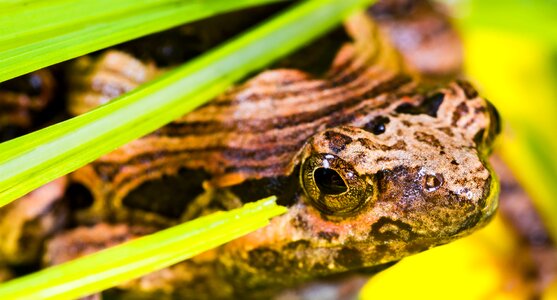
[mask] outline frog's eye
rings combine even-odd
[[[340,158],[331,154],[317,154],[309,157],[303,162],[300,174],[302,186],[312,205],[325,214],[336,215],[346,215],[355,212],[360,208],[371,198],[373,191],[373,187],[357,174],[357,173],[350,165]]]

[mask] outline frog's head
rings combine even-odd
[[[418,107],[404,103],[392,114],[372,117],[373,126],[352,127],[346,126],[328,129],[314,136],[306,146],[300,170],[300,180],[304,193],[303,199],[308,205],[305,218],[314,231],[330,232],[335,228],[338,249],[350,248],[370,260],[386,262],[445,243],[472,232],[485,224],[492,216],[497,205],[497,179],[485,160],[499,126],[497,113],[489,102],[476,96],[465,97],[463,89],[454,89],[435,94],[437,104],[434,113],[423,111]]]
[[[281,254],[281,262],[299,261],[303,272],[315,269],[316,274],[326,274],[374,266],[398,260],[404,257],[453,240],[470,233],[486,224],[493,215],[497,205],[498,183],[486,160],[492,142],[498,131],[498,117],[492,106],[485,100],[475,96],[470,99],[464,96],[463,89],[454,88],[439,91],[433,112],[424,106],[431,98],[423,97],[410,108],[404,100],[392,105],[397,109],[389,109],[390,113],[371,116],[361,123],[327,129],[314,135],[306,144],[301,153],[299,180],[302,191],[297,201],[284,216],[273,219],[274,225],[253,236],[251,243],[259,245],[251,252],[260,254],[274,248],[273,243],[283,239],[282,248],[274,251]]]

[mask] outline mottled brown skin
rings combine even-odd
[[[159,297],[172,295],[187,298],[265,297],[278,290],[320,277],[376,267],[464,236],[484,225],[491,217],[497,205],[497,182],[486,161],[493,141],[499,130],[497,112],[467,82],[454,82],[435,89],[423,89],[413,76],[407,75],[398,55],[364,15],[356,15],[345,24],[354,41],[340,50],[329,72],[322,78],[314,78],[304,72],[286,69],[266,71],[204,106],[150,135],[120,148],[73,174],[72,179],[91,190],[93,205],[79,212],[84,222],[111,221],[160,226],[172,224],[195,215],[186,213],[196,206],[211,211],[219,207],[233,208],[250,199],[243,196],[278,194],[280,203],[289,207],[288,213],[272,220],[269,226],[191,260],[150,276],[152,281],[135,281],[121,288],[129,292],[151,292]],[[141,198],[135,191],[149,188],[150,182],[162,179],[173,180],[181,174],[202,179],[205,192],[219,197],[198,196],[204,191],[198,186],[181,185],[183,197],[181,210],[160,201]],[[78,235],[53,240],[60,248],[86,242],[80,240]]]

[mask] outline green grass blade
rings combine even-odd
[[[551,44],[557,46],[557,2],[550,0],[531,0],[527,1],[517,0],[499,1],[487,0],[482,0],[452,1],[444,0],[444,2],[449,2],[452,6],[455,15],[460,25],[468,30],[472,28],[479,29],[492,28],[507,31],[512,31],[513,33],[535,38]]]
[[[0,144],[0,207],[49,181],[68,173],[92,161],[102,155],[171,121],[191,110],[224,91],[227,87],[247,74],[263,67],[275,59],[285,55],[323,33],[337,24],[349,13],[370,3],[370,0],[322,1],[313,0],[301,3],[249,32],[152,82],[108,104],[83,115],[13,140]]]
[[[227,212],[220,212],[185,223],[99,252],[10,281],[0,286],[0,299],[73,299],[106,289],[125,281],[139,277],[174,264],[246,234],[267,225],[269,218],[284,213],[287,209],[275,204],[275,196],[253,203],[247,204],[242,208]]]
[[[246,7],[280,1],[278,0],[243,0],[233,1],[223,0],[187,1],[165,0],[122,0],[118,1],[98,0],[77,1],[65,0],[41,1],[11,3],[0,5],[0,82],[50,65],[148,34],[220,13]]]

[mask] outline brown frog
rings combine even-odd
[[[113,223],[75,229],[56,238],[49,244],[45,258],[47,263],[57,263],[151,231],[219,209],[230,209],[271,194],[277,194],[279,203],[290,208],[287,213],[272,220],[269,226],[175,266],[121,286],[124,295],[188,298],[266,297],[277,291],[312,279],[355,271],[373,271],[407,256],[464,236],[486,224],[497,207],[498,183],[486,160],[499,129],[497,111],[466,82],[456,81],[437,88],[425,88],[403,65],[399,56],[366,15],[356,15],[346,22],[346,29],[354,40],[340,49],[328,73],[320,78],[292,69],[267,70],[202,107],[147,136],[120,148],[72,174],[71,179],[89,200],[75,211],[81,224],[104,222]],[[130,75],[120,72],[123,79]]]

